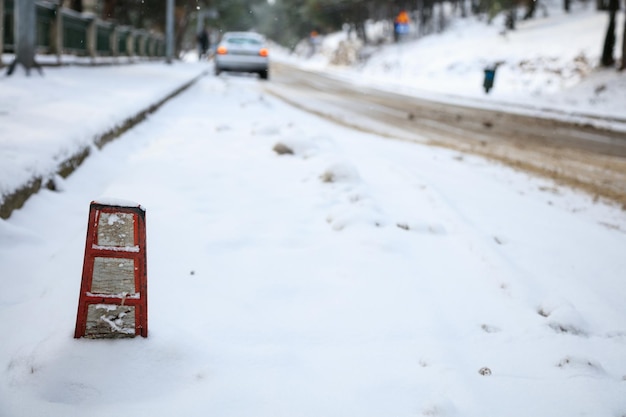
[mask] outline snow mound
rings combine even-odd
[[[539,310],[539,314],[547,318],[548,319],[547,323],[549,327],[558,333],[572,334],[573,335],[584,336],[588,335],[587,324],[581,315],[570,302],[558,300],[551,300],[544,303]]]

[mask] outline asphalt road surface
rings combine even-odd
[[[263,87],[267,92],[303,109],[348,126],[396,139],[413,141],[450,148],[487,157],[518,169],[549,177],[560,183],[584,190],[597,197],[617,202],[626,210],[626,133],[595,126],[610,121],[588,116],[583,123],[577,117],[567,122],[567,115],[548,110],[539,112],[521,108],[514,112],[493,108],[487,109],[469,105],[433,101],[356,85],[322,74],[303,70],[280,63],[274,63],[271,70],[272,80]]]

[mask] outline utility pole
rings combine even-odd
[[[19,0],[14,3],[14,27],[15,49],[15,59],[8,69],[7,75],[11,75],[14,71],[17,65],[23,65],[28,75],[31,69],[35,66],[41,74],[41,68],[35,61],[36,35],[36,15],[35,0]]]
[[[166,0],[166,61],[168,64],[172,63],[174,53],[173,48],[174,50],[174,0]]]

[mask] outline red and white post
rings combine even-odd
[[[125,338],[148,335],[147,316],[147,270],[145,209],[138,204],[119,201],[95,201],[90,204],[90,209],[78,310],[74,338]]]

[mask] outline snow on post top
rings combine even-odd
[[[139,203],[129,200],[107,197],[103,197],[96,200],[92,201],[92,204],[99,204],[111,206],[122,207],[127,207],[138,208],[144,211],[146,210]]]

